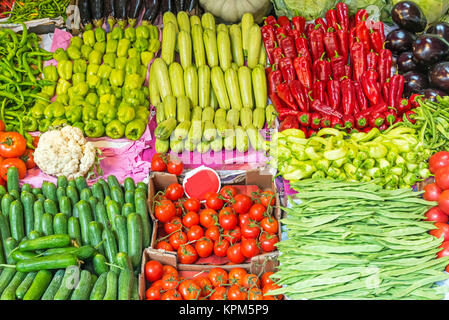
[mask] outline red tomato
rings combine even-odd
[[[179,247],[177,251],[178,259],[181,264],[192,264],[196,262],[198,258],[197,252],[193,246],[189,244],[184,244]]]
[[[182,162],[178,159],[170,159],[168,162],[167,167],[167,171],[178,176],[183,172],[184,166]]]
[[[158,288],[159,290],[163,290],[163,282],[161,278],[160,280],[158,280],[152,283],[150,287],[154,288]]]
[[[432,174],[434,174],[441,168],[449,165],[449,152],[447,151],[440,151],[431,156],[429,160],[429,169]]]
[[[275,250],[276,249],[275,244],[279,242],[278,236],[275,234],[270,234],[266,232],[264,232],[260,235],[259,239],[260,245],[263,251],[266,252],[271,252]]]
[[[265,218],[261,220],[260,224],[263,230],[271,234],[274,234],[278,232],[278,222],[275,218],[270,216],[271,217],[265,217]]]
[[[216,224],[218,219],[218,215],[216,211],[212,209],[206,208],[207,209],[203,209],[200,213],[200,223],[203,227],[208,228]]]
[[[241,263],[245,261],[245,256],[242,254],[241,249],[241,245],[242,244],[238,243],[228,248],[227,252],[227,256],[230,261],[237,264]]]
[[[162,200],[156,205],[155,210],[155,215],[158,220],[163,223],[165,223],[169,221],[175,216],[176,210],[174,205],[172,201],[168,200]]]
[[[182,229],[182,223],[180,218],[175,216],[171,220],[164,224],[164,229],[167,234],[170,234],[174,232]]]
[[[223,234],[223,238],[229,241],[231,245],[236,243],[241,240],[242,236],[241,229],[238,225],[234,229],[230,230],[225,230]]]
[[[214,248],[214,244],[213,243],[209,238],[204,237],[195,242],[195,249],[200,257],[204,258],[209,257],[212,253]]]
[[[200,287],[194,280],[188,279],[181,282],[178,289],[182,296],[184,300],[198,300],[200,296],[201,292],[201,288]]]
[[[169,236],[169,242],[172,246],[174,250],[178,250],[179,246],[183,244],[187,243],[187,236],[184,232],[180,231]]]
[[[244,278],[247,273],[247,271],[246,270],[242,268],[237,267],[232,269],[231,270],[229,273],[229,283],[234,284],[238,284],[236,285],[243,286],[244,284]]]
[[[220,236],[220,230],[217,225],[213,225],[206,229],[205,236],[210,239],[214,241],[218,241]]]
[[[204,234],[204,232],[203,228],[198,225],[194,225],[190,227],[190,228],[187,232],[188,242],[198,240],[202,238]]]
[[[266,207],[261,204],[260,204],[257,203],[252,205],[249,211],[249,217],[253,220],[257,221],[261,221],[264,217],[264,215],[266,211]]]
[[[189,211],[191,212],[187,212],[182,219],[182,223],[185,227],[189,228],[200,223],[200,217],[197,212]]]
[[[150,288],[146,290],[146,295],[145,293],[146,300],[161,300],[161,292],[159,288],[154,287],[150,287]]]
[[[145,276],[146,280],[150,282],[154,282],[162,278],[163,272],[163,267],[161,263],[157,261],[153,260],[151,260],[145,263]]]
[[[241,287],[237,285],[231,285],[233,286],[229,287],[227,295],[228,300],[246,300],[247,298],[247,292]]]
[[[250,197],[246,195],[242,194],[239,194],[234,197],[234,203],[232,204],[232,208],[234,209],[236,213],[240,214],[244,214],[248,212],[251,207],[252,203],[252,201]]]
[[[238,192],[237,189],[233,186],[228,185],[230,186],[225,186],[220,190],[220,194],[225,201],[227,201],[234,198],[235,194],[236,196]]]
[[[26,149],[27,142],[25,138],[21,134],[17,132],[2,132],[0,135],[0,156],[7,158],[17,158],[23,155]]]
[[[207,200],[208,197],[214,194],[215,194],[215,192],[209,191],[205,193],[203,197],[203,199]]]
[[[258,287],[259,287],[260,283],[260,281],[257,275],[252,273],[247,273],[243,278],[243,286],[247,288]]]
[[[213,289],[213,293],[212,294],[209,298],[209,300],[226,300],[227,294],[227,288],[223,286],[218,286]]]
[[[200,296],[204,297],[208,296],[212,293],[213,287],[208,277],[206,276],[199,276],[195,278],[194,279],[194,280],[198,285],[201,289],[201,293]]]
[[[231,230],[237,226],[238,220],[236,215],[232,210],[231,208],[227,207],[221,210],[218,217],[220,226],[225,230]]]
[[[169,290],[163,293],[161,297],[161,300],[183,300],[181,295],[178,290],[172,289],[173,290]]]
[[[249,213],[245,214],[240,214],[238,217],[239,223],[237,224],[241,227],[245,224],[249,223],[250,221],[250,217]]]
[[[221,209],[223,207],[224,203],[224,202],[221,197],[221,196],[218,195],[218,193],[212,193],[214,194],[210,194],[206,199],[206,203],[207,207],[217,211]]]
[[[178,183],[171,183],[166,189],[165,194],[169,200],[175,201],[183,197],[184,191],[183,186]]]
[[[175,216],[180,217],[182,217],[183,211],[183,206],[182,199],[179,200],[175,202],[174,201],[175,209]]]
[[[171,274],[172,275],[176,277],[178,277],[178,272],[176,268],[170,265],[164,265],[163,268],[163,275]]]
[[[39,140],[39,136],[34,136],[32,139],[32,144],[36,149],[38,146]]]
[[[445,213],[445,214],[449,215],[449,190],[444,190],[440,195],[438,199],[438,205],[439,209]]]
[[[260,252],[260,250],[258,246],[257,239],[242,239],[241,246],[241,254],[247,258],[251,258],[259,254]]]
[[[260,196],[259,201],[260,199],[260,203],[266,207],[270,206],[268,205],[273,206],[275,203],[275,194],[271,191],[264,191]]]
[[[440,189],[445,190],[449,189],[449,166],[445,166],[438,169],[435,174],[435,182]]]
[[[229,248],[230,244],[226,239],[219,239],[219,240],[214,242],[214,254],[217,256],[221,257],[225,257],[227,253],[227,249]]]
[[[449,224],[445,223],[436,222],[435,225],[437,228],[438,229],[434,229],[429,232],[432,235],[438,238],[440,238],[442,235],[444,238],[449,240]]]
[[[0,185],[5,186],[6,186],[6,183],[0,175]]]
[[[437,257],[440,258],[444,257],[449,255],[449,241],[443,241],[441,245],[440,244],[440,248],[442,248],[442,250],[438,252]]]
[[[166,241],[159,241],[156,245],[156,249],[160,249],[168,251],[173,251],[173,247]]]
[[[264,272],[266,273],[262,274],[260,281],[261,279],[261,286],[263,287],[268,284],[273,284],[274,282],[274,281],[270,279],[270,276],[275,273],[272,272]]]
[[[166,163],[167,161],[166,156],[162,154],[158,153],[157,153],[153,155],[151,162],[151,170],[154,171],[158,172],[162,172],[166,171],[167,167]]]
[[[448,223],[449,219],[449,216],[447,215],[443,212],[437,207],[433,207],[427,211],[425,215],[426,217],[426,221],[432,221],[444,223]]]
[[[0,120],[0,132],[1,132],[5,131],[6,127],[6,126],[3,120]],[[36,145],[35,147],[37,147]]]
[[[423,198],[428,201],[438,201],[438,198],[441,193],[442,190],[434,183],[430,184],[429,184],[424,187],[424,191]]]
[[[248,300],[263,300],[263,296],[262,292],[259,288],[255,287],[254,287],[248,290]]]
[[[241,232],[242,236],[248,239],[257,239],[258,235],[259,236],[261,229],[259,225],[254,221],[250,220],[250,222],[246,224],[241,227]]]
[[[184,208],[188,211],[199,212],[200,208],[201,208],[201,204],[199,200],[194,198],[188,198],[184,203]]]
[[[36,167],[36,165],[34,161],[34,150],[32,149],[27,148],[22,156],[20,156],[20,158],[25,164],[27,169],[31,169],[35,167]]]
[[[228,283],[228,275],[226,271],[222,268],[218,267],[216,267],[209,270],[208,277],[211,283],[214,287],[218,287],[222,285],[224,285]]]
[[[272,284],[266,284],[263,288],[262,290],[264,297],[266,294],[270,294],[268,293],[273,290],[281,288],[280,287],[280,286],[274,283],[270,283]],[[277,295],[273,296],[276,300],[281,300],[283,297],[283,295]]]
[[[7,181],[7,172],[9,167],[15,167],[18,169],[19,179],[24,179],[26,175],[26,171],[27,171],[25,163],[20,159],[18,158],[6,158],[1,162],[0,167],[0,172],[1,178],[5,181]]]

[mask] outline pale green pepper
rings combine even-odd
[[[119,40],[117,50],[117,57],[127,57],[128,55],[128,50],[130,46],[131,43],[130,42],[128,39],[124,38]]]

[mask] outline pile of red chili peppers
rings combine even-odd
[[[291,21],[283,15],[277,19],[272,16],[267,17],[261,31],[270,65],[266,70],[269,86],[269,94],[281,122],[280,131],[290,128],[302,129],[308,138],[321,128],[332,127],[341,129],[367,131],[374,127],[384,130],[390,125],[402,120],[404,116],[410,118],[411,107],[406,98],[402,99],[404,80],[402,75],[391,75],[392,59],[392,52],[384,48],[385,37],[383,23],[369,20],[367,10],[361,9],[353,16],[349,17],[347,4],[338,3],[335,9],[328,10],[325,17],[306,24],[305,18],[300,16],[293,17]]]
[[[6,13],[9,13],[11,11],[14,1],[8,0],[1,0],[0,3],[0,18],[5,18],[9,15]]]

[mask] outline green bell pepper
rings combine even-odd
[[[89,63],[87,67],[86,76],[93,75],[97,75],[98,71],[100,66],[97,64]]]
[[[137,38],[143,38],[148,39],[150,36],[150,31],[148,27],[144,25],[141,25],[136,28],[135,34]]]
[[[69,103],[69,97],[67,93],[59,95],[57,95],[56,100],[56,102],[58,102],[64,105],[68,105]]]
[[[86,77],[85,73],[74,73],[72,77],[72,84],[75,85],[81,82],[85,82],[86,78]]]
[[[125,70],[113,69],[110,74],[109,80],[112,86],[116,87],[120,87],[123,85],[125,78]]]
[[[39,122],[38,128],[41,133],[44,132],[48,131],[49,127],[50,128],[52,121],[51,119],[41,119]]]
[[[107,94],[110,94],[112,91],[111,87],[109,85],[101,84],[97,87],[97,93],[100,97],[101,100],[101,97]]]
[[[125,86],[126,90],[131,89],[135,89],[140,88],[143,84],[145,80],[141,75],[137,74],[127,74],[125,78],[124,84],[124,88]]]
[[[44,111],[44,114],[45,118],[51,119],[56,118],[60,118],[64,116],[65,114],[65,109],[63,105],[61,103],[57,102],[50,103],[52,104],[47,105]]]
[[[103,79],[108,79],[112,70],[112,67],[106,64],[103,64],[99,67],[98,72],[98,76]]]
[[[117,114],[117,109],[115,106],[103,103],[100,103],[97,110],[97,119],[102,121],[105,125],[107,124],[116,118]]]
[[[37,119],[31,116],[24,116],[22,120],[24,130],[29,132],[36,131],[38,128],[38,124]]]
[[[123,137],[125,132],[125,125],[123,124],[118,120],[113,120],[109,122],[106,127],[106,135],[114,139],[119,139]]]
[[[101,54],[105,54],[106,50],[106,42],[99,42],[95,43],[95,44],[93,48],[94,50],[100,52]]]
[[[126,27],[124,34],[125,38],[132,42],[134,42],[136,39],[136,30],[132,27],[128,27],[127,29]]]
[[[144,103],[145,97],[144,92],[139,89],[134,89],[128,90],[122,89],[122,91],[123,101],[128,104],[134,107],[136,107],[143,104]]]
[[[75,127],[80,129],[83,133],[84,135],[84,123],[79,121],[80,122],[76,122],[72,124],[72,127]]]
[[[147,107],[142,106],[138,106],[136,109],[135,113],[135,117],[136,119],[140,119],[147,123],[148,121],[148,117],[150,113]]]
[[[100,84],[100,77],[97,75],[89,75],[91,74],[87,75],[87,79],[86,80],[88,84],[89,88],[97,88]]]
[[[56,89],[56,93],[58,96],[63,94],[67,93],[68,89],[73,85],[70,82],[62,78],[61,77],[58,81]]]
[[[140,59],[136,58],[129,58],[127,61],[125,69],[127,75],[138,73],[140,69],[141,64],[140,63]]]
[[[116,58],[115,53],[107,53],[103,56],[103,60],[104,64],[105,64],[113,68],[115,67],[115,62]]]
[[[157,27],[153,25],[149,25],[148,27],[149,31],[149,38],[152,39],[159,39],[159,31],[158,27]]]
[[[147,50],[154,53],[158,52],[161,46],[161,44],[159,40],[157,39],[151,39],[148,43],[148,45]]]
[[[117,99],[115,95],[111,92],[111,93],[100,96],[99,100],[99,104],[107,104],[107,105],[116,107],[120,101]]]
[[[86,73],[87,68],[87,64],[86,60],[82,59],[75,59],[73,63],[73,73]]]
[[[30,109],[30,113],[32,117],[38,119],[42,119],[44,116],[44,111],[47,105],[48,104],[46,104],[42,102],[36,102],[32,108]]]
[[[123,28],[117,26],[113,28],[111,34],[111,38],[115,40],[120,40],[124,37],[124,33]]]
[[[95,31],[95,38],[97,42],[105,42],[106,40],[106,31],[102,28],[96,28]]]
[[[85,103],[82,109],[82,120],[85,124],[86,123],[91,120],[95,120],[96,118],[96,107],[95,107],[92,105]]]
[[[152,52],[147,51],[143,51],[140,55],[142,65],[145,65],[143,66],[148,67],[149,64],[154,57],[154,53]]]
[[[140,57],[140,55],[139,51],[135,48],[130,48],[128,51],[128,58],[136,58]]]
[[[75,36],[70,39],[70,46],[73,46],[79,49],[81,49],[81,47],[83,44],[83,40],[82,38],[78,36]]]
[[[44,79],[47,80],[55,82],[58,81],[59,77],[57,69],[57,67],[53,65],[49,65],[45,67],[44,66],[43,71]]]
[[[69,46],[66,51],[69,58],[72,60],[80,59],[81,57],[81,53],[80,48],[73,46]]]
[[[115,69],[119,69],[120,70],[125,69],[127,61],[127,58],[125,57],[118,57],[117,59],[116,57],[115,64]]]
[[[88,45],[83,44],[81,48],[81,53],[83,58],[87,60],[91,51],[93,50],[93,47],[92,47]]]
[[[68,60],[64,60],[59,62],[58,61],[57,69],[59,77],[65,80],[70,80],[72,76],[73,69],[73,65],[72,61]]]
[[[85,99],[87,103],[93,106],[97,106],[98,102],[99,104],[99,99],[97,94],[93,92],[89,92]]]
[[[117,99],[121,99],[122,97],[122,88],[118,87],[114,87],[113,92],[114,90],[114,95],[116,98]]]
[[[50,96],[51,97],[53,97],[56,91],[56,84],[52,85],[49,85],[42,87],[41,92],[46,94]]]
[[[83,36],[83,41],[85,45],[89,45],[89,46],[93,47],[96,41],[95,40],[95,34],[93,30],[86,30],[88,31],[84,31]]]
[[[116,53],[118,44],[118,40],[113,39],[109,41],[108,41],[106,45],[106,53]]]
[[[65,116],[68,121],[73,124],[81,120],[82,118],[82,110],[83,110],[82,106],[78,105],[69,105],[65,110]]]
[[[137,38],[134,44],[134,47],[140,52],[146,51],[149,47],[149,43],[148,39],[144,38]]]
[[[101,52],[94,50],[93,49],[90,53],[88,58],[89,64],[93,64],[100,65],[102,63],[102,59],[103,55]]]
[[[127,104],[123,103],[118,107],[117,114],[117,119],[124,124],[126,124],[132,121],[135,117],[135,111],[133,107]]]
[[[140,76],[143,80],[143,83],[147,77],[148,67],[149,66],[144,67],[146,66],[140,65],[139,71],[138,71]]]
[[[133,140],[138,140],[146,130],[146,123],[143,121],[139,119],[134,119],[126,125],[125,131],[125,135],[128,139]]]
[[[69,58],[67,52],[62,48],[57,48],[53,54],[53,58],[59,63],[61,61],[68,60]]]
[[[90,120],[86,122],[85,121],[84,131],[87,137],[93,138],[97,138],[101,137],[105,133],[105,129],[103,123],[99,120]]]
[[[89,86],[88,85],[86,82],[81,82],[72,87],[73,89],[73,94],[77,95],[78,96],[85,97],[87,94],[89,90]]]
[[[117,50],[117,56],[120,57],[127,57],[128,55],[128,50],[130,46],[131,42],[127,39],[125,38],[119,40]]]
[[[58,119],[54,119],[51,124],[52,127],[57,127],[68,123],[67,119],[61,118],[56,118]]]

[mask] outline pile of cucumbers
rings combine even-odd
[[[170,149],[174,152],[191,151],[207,152],[211,150],[218,152],[223,149],[244,152],[248,150],[250,144],[256,150],[266,150],[266,143],[259,131],[264,127],[266,122],[271,123],[275,117],[273,106],[267,108],[267,82],[265,73],[266,55],[259,26],[255,23],[252,15],[248,13],[243,16],[241,24],[228,25],[216,24],[214,16],[208,12],[200,16],[190,16],[185,12],[180,12],[175,16],[171,11],[163,14],[162,48],[160,58],[155,59],[150,69],[149,82],[150,103],[156,107],[156,118],[158,126],[155,130],[156,152],[165,153]],[[174,59],[179,52],[179,63]]]
[[[147,201],[147,185],[142,182],[136,183],[130,178],[126,178],[122,187],[115,176],[109,176],[88,187],[86,180],[82,177],[70,180],[63,176],[59,176],[56,184],[44,180],[41,188],[33,188],[28,184],[24,184],[20,189],[17,168],[10,167],[7,174],[7,188],[0,186],[1,205],[0,222],[0,300],[130,300],[139,299],[137,281],[143,248],[150,246],[152,224],[148,218]]]

